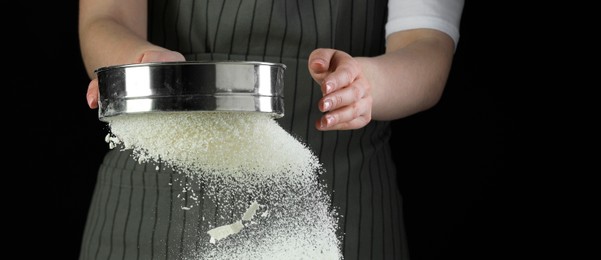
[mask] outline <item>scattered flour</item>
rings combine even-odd
[[[207,232],[211,237],[210,239],[210,243],[215,244],[217,240],[218,241],[229,236],[237,233],[241,231],[244,227],[241,220],[240,220],[228,225],[226,225],[220,226],[212,229]]]
[[[186,253],[185,259],[318,259],[337,260],[342,258],[336,233],[336,217],[329,207],[329,197],[317,179],[322,170],[320,163],[310,150],[278,125],[268,114],[235,112],[158,112],[153,113],[123,115],[109,118],[110,134],[105,138],[111,148],[132,149],[134,158],[141,162],[160,162],[184,176],[201,184],[202,189],[200,198],[192,189],[184,188],[183,192],[195,201],[215,205],[215,219],[204,219],[207,227],[198,231],[200,240],[196,249]],[[189,210],[194,205],[188,205],[182,210]]]
[[[227,225],[220,226],[212,229],[206,232],[211,236],[210,243],[214,244],[215,242],[227,237],[233,234],[240,232],[245,225],[254,224],[249,222],[253,219],[254,215],[259,207],[259,205],[255,200],[246,211],[242,217],[242,219],[231,224]],[[244,221],[248,224],[243,224]]]

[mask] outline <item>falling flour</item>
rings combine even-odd
[[[259,205],[255,200],[251,205],[246,211],[242,217],[242,219],[231,224],[227,225],[220,226],[212,229],[207,232],[211,237],[210,242],[214,244],[215,242],[234,234],[240,232],[245,225],[253,224],[251,221],[254,215],[259,207]],[[243,224],[245,220],[247,224]]]
[[[212,205],[212,218],[203,218],[203,227],[198,229],[199,239],[196,247],[185,252],[185,259],[342,259],[337,236],[336,214],[329,207],[329,197],[318,180],[318,175],[323,172],[317,157],[304,145],[279,126],[270,115],[258,113],[224,112],[180,112],[174,113],[158,112],[117,116],[109,119],[110,132],[106,140],[112,148],[131,149],[135,159],[142,163],[156,162],[165,167],[169,167],[189,180],[195,180],[201,188],[196,190],[185,185],[182,193],[208,209]],[[189,210],[195,205],[187,205],[181,210]]]

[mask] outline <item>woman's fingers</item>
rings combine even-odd
[[[99,96],[98,83],[98,79],[96,78],[92,80],[91,80],[88,86],[87,92],[86,95],[87,102],[89,107],[92,109],[98,108],[98,100]]]
[[[342,108],[329,112],[324,115],[315,123],[318,130],[348,130],[361,128],[369,123],[371,119],[371,115],[372,99],[370,95],[360,100]]]
[[[318,105],[320,111],[326,113],[315,123],[318,130],[347,130],[361,128],[370,122],[372,108],[371,85],[363,75],[362,68],[358,61],[348,54],[342,51],[331,49],[316,49],[311,54],[308,61],[309,71],[314,80],[320,84],[323,96]]]
[[[313,51],[310,55],[308,59],[308,63],[309,71],[311,75],[317,82],[321,82],[326,75],[325,73],[329,72],[330,68],[330,61],[334,55],[337,50],[331,49],[320,48]]]
[[[316,82],[320,83],[323,95],[325,95],[351,84],[361,72],[361,68],[355,59],[347,53],[341,51],[330,49],[315,49],[309,57],[309,72]]]
[[[369,85],[363,80],[357,80],[350,85],[341,89],[326,95],[319,101],[319,108],[321,112],[326,112],[338,109],[352,104],[359,101],[368,95],[369,89]]]
[[[338,90],[344,88],[354,82],[361,72],[360,68],[357,62],[353,59],[349,55],[347,60],[346,56],[343,60],[338,60],[334,71],[326,76],[323,80],[322,84],[322,91],[324,95],[326,95]]]
[[[185,61],[185,58],[181,53],[173,51],[163,50],[150,50],[152,51],[147,51],[143,53],[139,60],[139,63],[156,62],[170,62]]]

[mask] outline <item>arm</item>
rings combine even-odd
[[[445,33],[431,29],[416,29],[392,33],[387,40],[387,49],[385,54],[374,57],[360,57],[354,58],[341,51],[330,49],[316,49],[309,58],[309,69],[314,79],[321,84],[322,91],[324,95],[318,104],[321,111],[326,113],[316,123],[316,127],[321,130],[333,130],[356,129],[365,126],[371,119],[380,120],[393,120],[408,116],[430,108],[436,104],[442,94],[450,69],[455,48],[453,39]]]
[[[112,65],[158,61],[183,61],[184,57],[180,54],[152,44],[147,41],[147,0],[79,0],[79,37],[82,56],[88,75],[92,80],[88,87],[87,98],[90,108],[96,108],[98,99],[98,86],[95,77],[94,70],[100,67]]]
[[[456,44],[459,38],[459,25],[465,0],[388,0],[388,18],[386,26],[387,46],[385,54],[375,57],[360,57],[354,58],[343,52],[330,49],[319,49],[314,51],[309,58],[309,69],[312,76],[321,86],[324,96],[318,103],[319,109],[326,113],[315,123],[318,130],[328,130],[356,129],[365,126],[371,119],[382,120],[393,120],[408,116],[430,108],[436,104],[442,95],[451,66]]]
[[[388,38],[386,54],[373,58],[359,58],[360,62],[368,80],[374,87],[372,91],[374,102],[372,109],[372,118],[378,120],[392,120],[402,118],[433,107],[439,100],[443,92],[451,66],[455,48],[453,40],[447,35],[439,31],[427,29],[418,29],[394,33]]]

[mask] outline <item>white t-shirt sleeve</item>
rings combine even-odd
[[[435,29],[443,32],[449,35],[454,41],[456,47],[459,40],[459,27],[464,4],[464,0],[389,0],[388,5],[388,18],[386,26],[386,37],[395,32],[412,29],[424,28]]]

